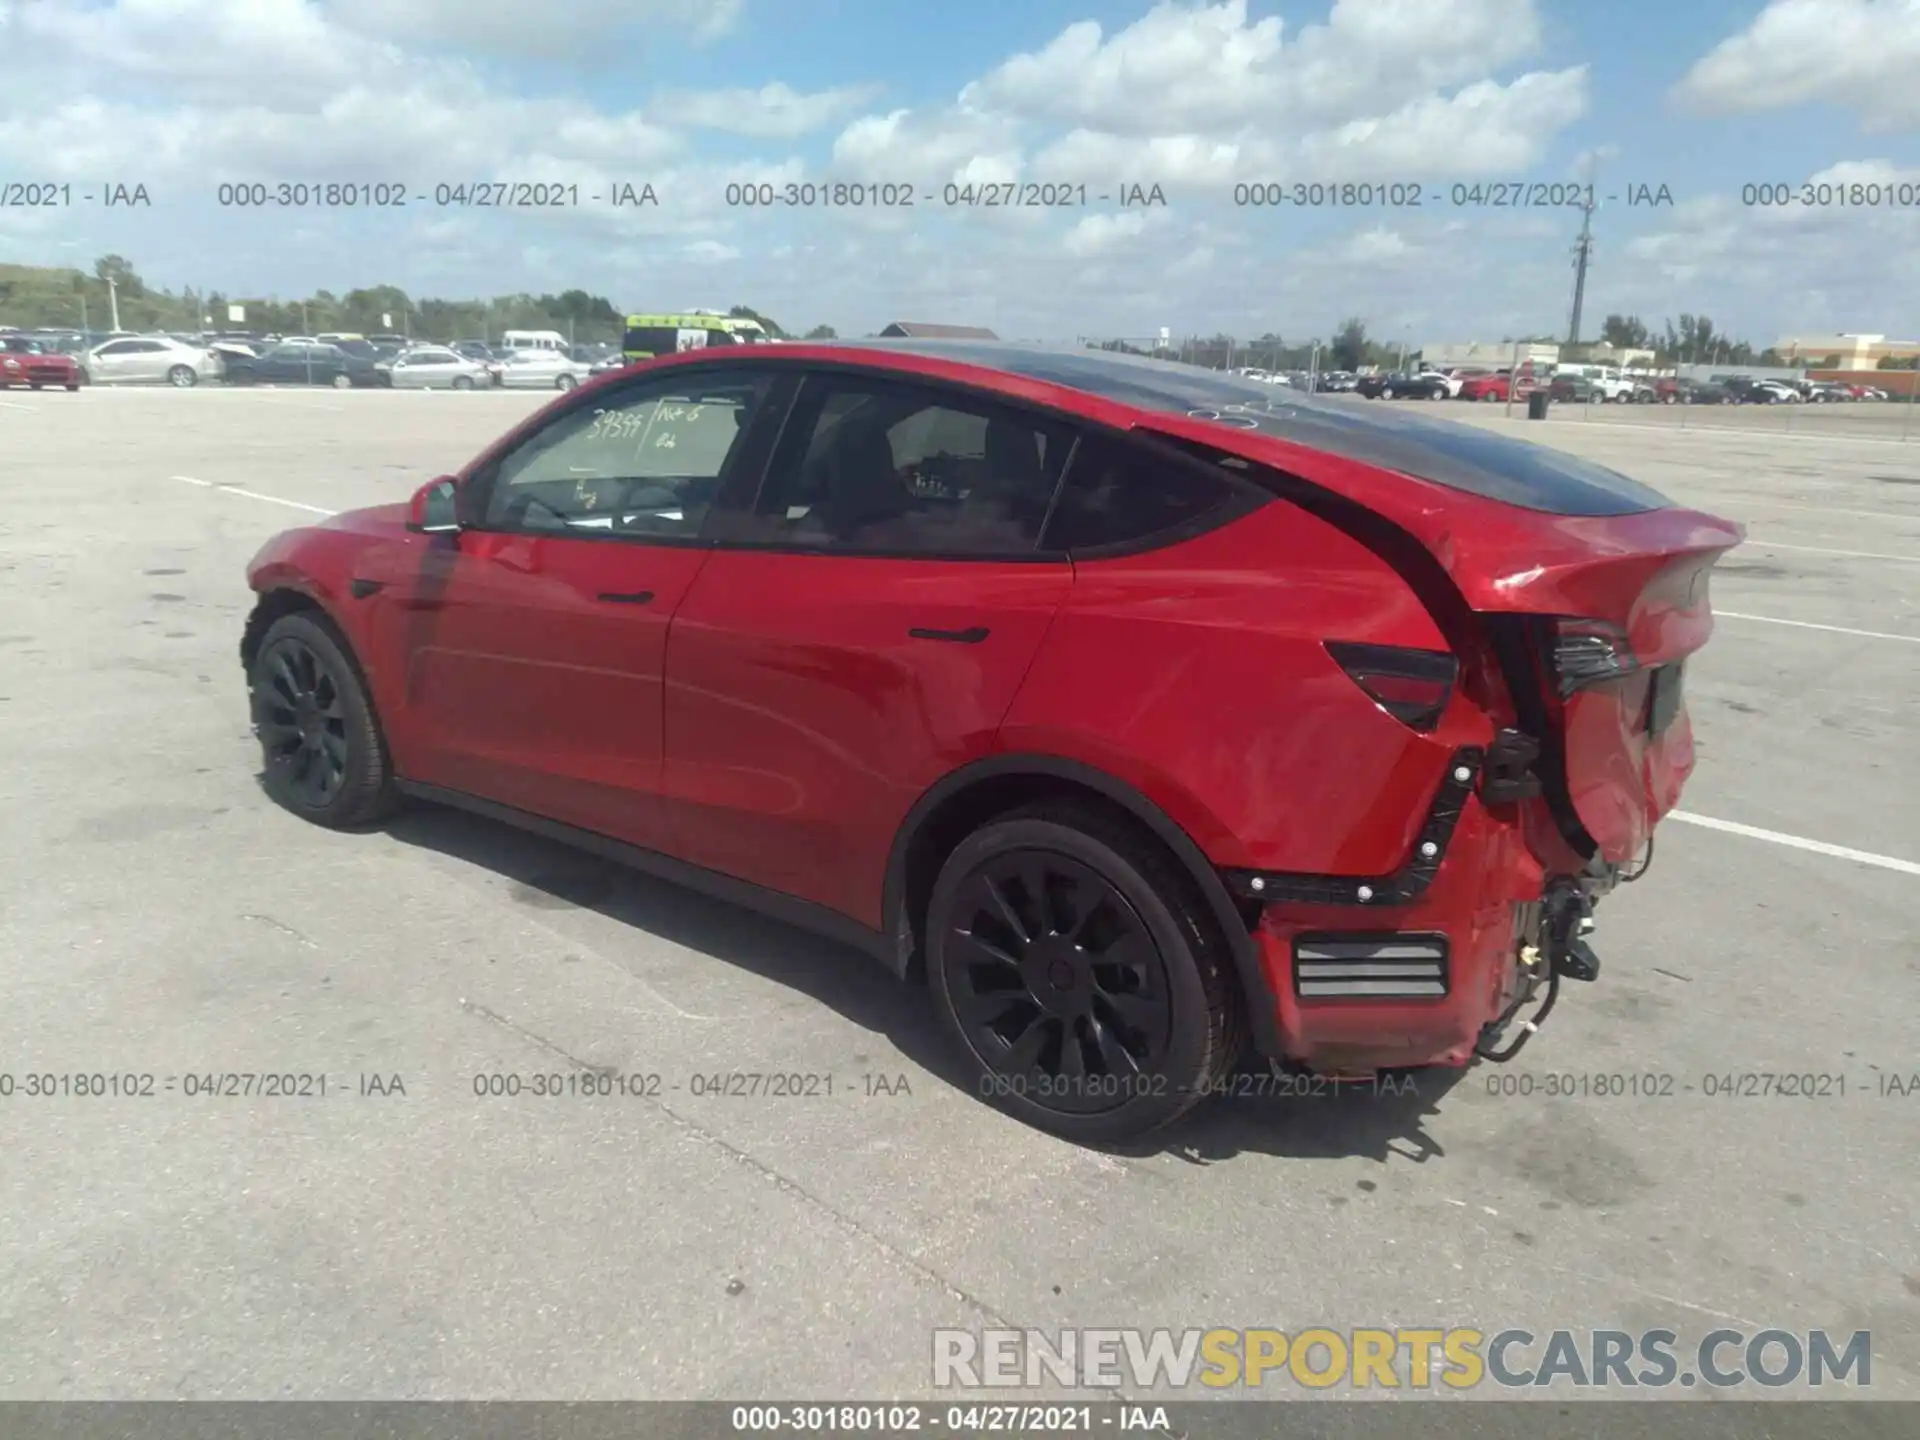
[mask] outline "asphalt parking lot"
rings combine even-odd
[[[302,826],[262,796],[235,647],[250,600],[241,569],[269,534],[332,510],[405,498],[547,396],[207,390],[0,394],[0,993],[0,1071],[16,1080],[0,1111],[0,1399],[829,1397],[928,1395],[933,1327],[1471,1325],[1481,1329],[1871,1330],[1875,1395],[1920,1399],[1920,1248],[1912,1204],[1920,1146],[1920,766],[1920,443],[1819,432],[1809,416],[1688,421],[1638,409],[1528,424],[1487,406],[1440,412],[1577,450],[1751,527],[1716,575],[1720,631],[1688,677],[1701,764],[1647,876],[1600,911],[1600,983],[1568,987],[1552,1020],[1513,1066],[1417,1079],[1409,1094],[1219,1101],[1138,1154],[1078,1150],[1008,1121],[955,1086],[923,1000],[850,951],[471,817],[420,810],[371,835]],[[326,1099],[27,1096],[27,1075],[326,1074]],[[473,1077],[592,1067],[661,1074],[669,1088],[654,1100],[477,1098]],[[831,1074],[831,1099],[695,1096],[692,1076],[741,1071]],[[1674,1077],[1666,1096],[1549,1096],[1556,1077]],[[1826,1077],[1807,1098],[1741,1093],[1746,1073]]]

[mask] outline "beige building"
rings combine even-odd
[[[1830,356],[1838,356],[1837,368],[1849,370],[1869,370],[1878,368],[1884,359],[1908,359],[1920,354],[1920,340],[1891,340],[1880,334],[1816,334],[1780,338],[1773,347],[1790,365],[1796,363],[1824,365]]]
[[[1418,352],[1421,362],[1434,369],[1479,368],[1490,370],[1508,368],[1519,362],[1532,361],[1536,366],[1555,364],[1561,356],[1558,345],[1504,341],[1500,342],[1428,342]]]

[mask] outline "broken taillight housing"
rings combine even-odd
[[[1638,671],[1640,663],[1623,628],[1610,622],[1600,620],[1563,618],[1554,621],[1552,648],[1554,671],[1560,696],[1564,698],[1592,685],[1624,677]]]
[[[1348,642],[1326,642],[1325,649],[1347,674],[1376,704],[1415,731],[1432,731],[1446,709],[1459,673],[1459,663],[1453,654],[1412,648]]]

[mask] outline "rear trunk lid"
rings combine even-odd
[[[1535,769],[1555,827],[1580,858],[1621,865],[1643,851],[1656,822],[1675,806],[1696,758],[1683,692],[1686,662],[1712,634],[1708,576],[1719,557],[1744,539],[1742,526],[1680,506],[1629,478],[1571,455],[1463,425],[1426,419],[1298,413],[1278,420],[1262,413],[1252,426],[1185,417],[1154,420],[1149,429],[1171,438],[1239,452],[1340,501],[1352,502],[1410,536],[1432,556],[1492,637],[1522,729],[1541,742]]]

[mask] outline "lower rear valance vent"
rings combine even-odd
[[[1296,995],[1307,1000],[1367,999],[1388,1000],[1419,1000],[1444,998],[1448,992],[1447,941],[1444,935],[1391,933],[1301,935],[1294,940],[1294,979]]]

